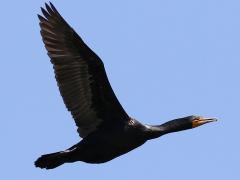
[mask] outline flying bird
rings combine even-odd
[[[119,102],[110,84],[106,74],[102,60],[85,44],[81,38],[67,22],[63,18],[51,2],[45,5],[45,9],[41,8],[43,15],[38,15],[40,21],[41,35],[55,72],[55,76],[60,93],[67,108],[71,113],[77,127],[77,131],[82,140],[68,149],[63,151],[43,155],[35,161],[35,166],[40,168],[53,169],[65,163],[70,163],[78,161],[82,161],[88,163],[103,163],[109,161],[134,149],[140,146],[150,139],[157,138],[168,133],[180,131],[197,127],[210,122],[216,121],[216,118],[204,118],[200,116],[190,116],[172,120],[160,125],[146,125],[141,123],[127,114]]]

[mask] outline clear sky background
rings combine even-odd
[[[43,180],[66,179],[134,179],[189,180],[216,179],[220,180],[233,179],[239,179],[240,155],[239,129],[240,93],[240,0],[170,0],[166,1],[154,0],[124,0],[118,1],[106,0],[52,1],[60,12],[74,29],[82,36],[85,41],[104,61],[107,73],[113,88],[124,108],[129,114],[144,123],[151,124],[159,124],[172,119],[193,114],[218,118],[219,122],[206,125],[199,128],[178,133],[170,134],[148,142],[139,148],[107,163],[99,165],[93,165],[80,162],[64,165],[56,169],[47,171],[34,167],[33,163],[41,154],[53,152],[65,149],[79,141],[74,122],[64,106],[55,81],[52,67],[40,37],[37,14],[46,1],[40,0],[28,1],[2,1],[0,11],[1,62],[0,79],[1,83],[0,94],[1,117],[0,136],[1,143],[0,154],[0,179],[26,179]]]

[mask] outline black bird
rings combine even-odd
[[[199,116],[190,116],[173,120],[161,125],[150,126],[142,124],[136,120],[128,116],[119,102],[114,93],[108,80],[103,63],[99,57],[89,48],[72,28],[68,24],[59,13],[51,2],[49,5],[47,3],[45,9],[41,8],[42,12],[44,16],[38,15],[40,22],[41,32],[42,38],[54,69],[55,75],[60,92],[66,106],[72,115],[78,128],[78,132],[82,140],[75,145],[64,151],[43,155],[35,162],[35,167],[50,169],[55,168],[63,164],[78,161],[82,161],[88,163],[103,163],[111,160],[136,148],[143,144],[148,140],[159,137],[165,134],[193,128],[217,120],[214,118],[203,118]]]

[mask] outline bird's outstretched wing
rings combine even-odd
[[[85,137],[98,128],[101,124],[101,123],[113,121],[125,121],[129,118],[116,97],[111,87],[106,74],[103,63],[99,57],[89,48],[77,34],[68,24],[59,13],[54,6],[50,2],[50,5],[46,4],[46,10],[42,8],[41,9],[44,16],[38,15],[40,22],[41,32],[42,38],[54,68],[56,78],[61,95],[67,108],[71,113],[78,127],[78,131],[81,137]]]

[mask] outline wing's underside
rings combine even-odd
[[[42,8],[42,12],[44,16],[39,15],[42,38],[54,68],[55,75],[61,95],[67,108],[71,113],[78,127],[78,131],[81,137],[85,137],[96,129],[102,123],[108,121],[108,122],[116,120],[124,121],[128,120],[128,116],[117,99],[109,83],[102,61],[83,41],[77,34],[67,23],[58,12],[54,6],[50,3],[50,5],[46,5],[46,10]]]

